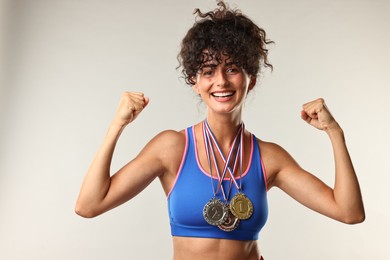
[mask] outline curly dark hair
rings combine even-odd
[[[266,32],[260,28],[239,10],[235,9],[231,9],[222,1],[218,1],[218,8],[203,14],[199,9],[195,9],[194,13],[200,18],[187,33],[181,44],[181,49],[178,58],[185,80],[188,85],[195,85],[196,74],[201,70],[205,62],[215,59],[217,62],[222,63],[222,56],[226,56],[234,62],[237,66],[242,67],[250,76],[257,76],[260,70],[260,66],[273,68],[268,59],[268,53],[267,44],[274,43],[266,38]]]

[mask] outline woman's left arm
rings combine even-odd
[[[301,114],[302,119],[303,119],[311,125],[326,132],[330,139],[333,149],[335,164],[335,182],[333,191],[334,199],[343,215],[345,218],[344,222],[351,223],[359,223],[364,221],[365,216],[361,193],[357,177],[345,142],[344,133],[342,129],[331,114],[324,101],[324,99],[320,98],[304,105]]]
[[[285,151],[279,152],[284,162],[280,170],[275,176],[275,185],[280,187],[296,199],[307,206],[339,221],[350,224],[356,224],[364,221],[365,215],[361,193],[358,181],[345,141],[343,130],[332,116],[323,99],[321,98],[303,105],[301,115],[302,119],[311,125],[326,132],[330,139],[333,149],[335,164],[335,183],[333,189],[327,186],[317,178],[299,167],[297,163]]]

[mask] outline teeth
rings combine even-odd
[[[212,95],[216,97],[225,97],[232,96],[233,94],[233,92],[222,92],[218,93],[213,93]]]

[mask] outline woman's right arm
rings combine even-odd
[[[125,202],[134,196],[147,186],[150,182],[160,174],[162,170],[162,165],[157,155],[159,152],[159,145],[156,145],[157,140],[151,141],[144,149],[137,158],[126,165],[113,176],[110,175],[110,168],[113,155],[116,144],[124,128],[136,118],[139,114],[149,103],[149,99],[141,93],[135,93],[127,92],[122,95],[121,101],[114,119],[109,128],[104,140],[87,172],[82,185],[76,205],[76,213],[84,217],[90,218],[98,215]]]

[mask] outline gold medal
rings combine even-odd
[[[240,221],[240,219],[239,219],[231,213],[230,209],[228,213],[228,218],[226,220],[223,224],[217,226],[222,230],[228,232],[235,230],[239,225]]]
[[[206,204],[203,209],[203,215],[205,220],[211,225],[217,226],[222,224],[227,220],[229,211],[227,205],[220,200],[221,199],[214,198],[209,201]]]
[[[244,194],[240,192],[239,191],[232,199],[229,206],[230,206],[230,210],[233,215],[242,220],[248,219],[252,216],[253,212],[253,205],[249,198]]]

